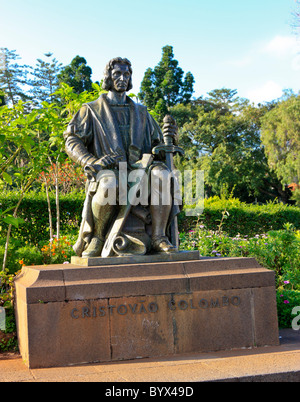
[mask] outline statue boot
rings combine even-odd
[[[100,257],[105,241],[105,237],[112,220],[115,215],[116,207],[117,206],[108,204],[104,205],[99,205],[98,200],[96,199],[92,201],[92,207],[94,226],[94,231],[93,236],[87,248],[82,252],[82,257]]]
[[[177,248],[173,245],[171,243],[166,235],[166,229],[170,212],[171,210],[171,206],[165,205],[152,205],[150,208],[151,212],[152,222],[152,250],[159,252],[164,252],[168,253],[173,252],[177,252]]]

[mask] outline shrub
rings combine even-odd
[[[49,240],[49,224],[48,207],[45,193],[29,192],[23,199],[19,208],[18,217],[22,218],[25,222],[17,228],[12,227],[12,238],[16,240],[20,240],[24,243],[27,242],[31,244],[37,245],[42,241]],[[85,196],[84,192],[75,192],[69,194],[60,196],[60,216],[61,232],[66,233],[74,232],[78,231],[81,219],[81,215]],[[3,211],[17,204],[19,195],[15,192],[8,192],[0,195],[0,207]],[[51,193],[50,198],[53,222],[53,228],[56,224],[56,218],[55,195]],[[7,225],[3,222],[0,236],[6,236]]]
[[[181,231],[186,232],[194,228],[197,222],[204,224],[206,228],[213,231],[217,231],[223,217],[224,211],[226,211],[226,217],[222,222],[222,229],[232,237],[238,234],[242,236],[253,236],[265,233],[271,230],[278,230],[283,229],[284,224],[288,222],[293,223],[296,229],[300,229],[300,208],[277,202],[272,202],[262,205],[244,203],[235,198],[223,200],[216,196],[204,200],[204,210],[200,217],[186,217],[184,211],[184,207],[179,217],[179,226]]]
[[[230,257],[236,257],[240,256],[245,257],[251,256],[256,258],[260,264],[270,269],[274,270],[276,274],[277,286],[281,286],[287,281],[293,284],[293,289],[300,290],[300,231],[296,231],[294,227],[290,224],[286,224],[283,230],[275,231],[271,231],[266,234],[261,235],[257,234],[253,237],[236,235],[235,237],[230,237],[226,232],[220,231],[215,232],[208,230],[202,224],[187,233],[180,233],[180,245],[181,249],[199,249],[201,256]]]
[[[6,323],[4,331],[0,330],[0,352],[9,351],[17,351],[18,347],[16,335],[16,325],[13,305],[14,287],[13,285],[14,275],[10,274],[7,270],[5,271],[0,271],[0,307],[5,308]]]
[[[277,290],[277,304],[278,320],[278,324],[280,328],[291,328],[291,323],[294,317],[292,314],[293,307],[300,306],[300,291],[292,290]]]
[[[60,264],[70,260],[71,256],[75,254],[72,248],[72,244],[75,243],[75,237],[71,235],[63,236],[59,239],[54,238],[50,241],[42,241],[37,245],[26,244],[25,246],[20,247],[20,241],[11,241],[9,248],[7,268],[8,272],[12,274],[19,270],[22,266],[50,264]],[[3,244],[0,248],[0,262],[3,261],[4,247]]]
[[[71,247],[71,243],[68,241],[66,236],[64,236],[59,239],[54,238],[54,239],[49,241],[49,243],[44,245],[41,250],[43,258],[43,264],[59,264],[67,262],[70,260],[71,256],[75,254]]]
[[[278,320],[280,328],[290,327],[293,318],[291,314],[293,307],[300,306],[300,231],[296,231],[294,227],[290,224],[285,224],[284,229],[276,231],[270,231],[266,234],[257,234],[253,237],[236,235],[237,236],[231,237],[220,229],[219,231],[213,231],[206,229],[203,224],[198,224],[195,229],[188,232],[180,234],[181,248],[186,250],[199,249],[201,256],[226,257],[255,257],[260,264],[265,267],[274,270],[276,275],[277,298]]]

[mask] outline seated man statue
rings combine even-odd
[[[95,257],[100,256],[110,229],[120,210],[120,204],[106,202],[107,190],[111,185],[119,188],[120,182],[114,173],[118,173],[120,162],[127,162],[128,172],[138,167],[145,154],[151,155],[154,147],[163,144],[163,135],[159,126],[147,111],[145,106],[136,103],[125,94],[132,88],[132,70],[130,61],[125,58],[114,58],[106,65],[104,81],[102,87],[109,92],[102,94],[97,100],[83,105],[70,122],[64,135],[66,151],[71,159],[82,166],[87,174],[86,197],[82,215],[82,220],[78,239],[74,247],[76,254],[83,257]],[[157,186],[159,202],[148,206],[149,215],[144,220],[144,225],[152,227],[149,233],[150,244],[147,248],[147,252],[173,252],[178,249],[171,243],[167,233],[167,229],[170,222],[178,212],[179,208],[175,205],[171,196],[168,205],[162,204],[161,197],[162,186]],[[152,157],[148,172],[160,179],[161,172],[168,170],[164,162],[162,154]],[[169,131],[176,137],[177,133],[177,127],[171,125]]]

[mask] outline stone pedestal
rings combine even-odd
[[[62,366],[93,362],[103,362],[146,357],[166,356],[190,352],[201,352],[279,344],[275,290],[274,272],[261,267],[253,258],[202,258],[188,261],[138,262],[130,264],[94,266],[84,262],[85,266],[74,264],[25,267],[16,281],[16,312],[20,352],[25,363],[31,368]]]

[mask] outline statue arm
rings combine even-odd
[[[85,104],[82,107],[69,124],[64,134],[65,142],[65,148],[66,152],[71,159],[82,166],[82,168],[96,166],[96,170],[99,170],[99,167],[106,168],[113,168],[123,157],[115,154],[109,155],[105,155],[99,158],[89,152],[89,147],[93,140],[94,133],[93,132],[93,116],[91,116],[89,109]]]
[[[97,163],[98,159],[90,153],[88,151],[86,147],[81,139],[75,135],[70,134],[67,138],[65,144],[65,148],[66,152],[71,159],[75,162],[79,164],[83,167]]]
[[[73,118],[69,124],[66,131],[64,133],[65,144],[65,148],[66,152],[71,159],[75,162],[79,164],[84,167],[88,164],[95,164],[98,159],[92,154],[88,151],[88,147],[93,137],[92,126],[91,121],[88,109],[84,104],[81,108]]]
[[[99,159],[94,156],[90,153],[88,151],[86,147],[83,143],[82,140],[75,135],[71,135],[66,138],[65,148],[66,152],[71,159],[75,162],[79,164],[84,168],[87,166],[98,165],[103,168],[110,168],[114,167],[117,163],[123,159],[123,156],[119,155],[106,155]]]

